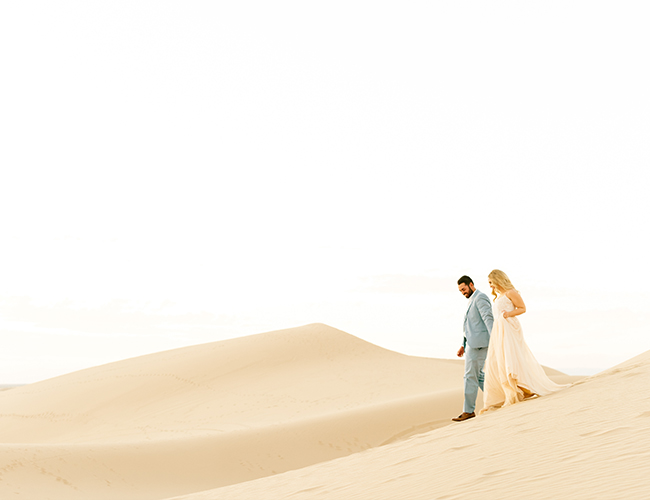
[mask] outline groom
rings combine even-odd
[[[463,421],[475,417],[475,407],[479,386],[483,391],[484,374],[483,369],[486,359],[493,322],[492,308],[489,298],[483,293],[476,289],[472,279],[467,276],[463,276],[457,281],[459,290],[469,301],[464,321],[464,336],[463,345],[457,353],[458,357],[465,356],[464,394],[465,396],[463,413],[457,417],[451,420],[455,421]]]

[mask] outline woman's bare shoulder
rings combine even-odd
[[[514,289],[510,289],[505,292],[505,295],[511,300],[514,298],[521,298],[521,297],[520,293],[516,290]]]

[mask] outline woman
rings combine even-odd
[[[517,316],[526,312],[526,307],[523,300],[505,273],[499,270],[494,270],[487,276],[494,296],[493,313],[494,320],[485,367],[484,396],[484,406],[480,413],[513,404],[535,395],[542,396],[552,393],[566,386],[556,384],[548,378],[528,347],[524,340],[521,326]]]

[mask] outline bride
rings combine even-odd
[[[505,273],[499,270],[494,270],[487,276],[494,296],[493,312],[494,322],[491,334],[487,357],[485,364],[484,399],[484,406],[480,413],[513,404],[535,395],[544,396],[566,387],[555,383],[549,379],[525,342],[521,326],[517,316],[526,312],[524,301]]]

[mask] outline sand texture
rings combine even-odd
[[[462,407],[462,360],[425,359],[391,352],[325,325],[313,325],[162,352],[84,370],[0,393],[0,498],[82,500],[160,500],[249,481],[309,466],[405,439],[449,424]],[[232,489],[227,498],[258,498]],[[367,476],[365,467],[358,465],[356,471]],[[221,493],[206,493],[206,498],[218,498]],[[252,484],[264,495],[267,487]],[[275,482],[272,487],[282,489],[287,484]],[[552,372],[561,380],[567,379],[558,372]],[[359,461],[371,456],[361,453]]]
[[[569,388],[547,397],[534,399],[461,423],[441,428],[383,447],[276,476],[193,495],[181,496],[178,500],[306,499],[440,500],[481,499],[551,499],[590,500],[645,499],[650,497],[650,393],[646,389],[650,380],[650,351],[616,367],[578,382]]]

